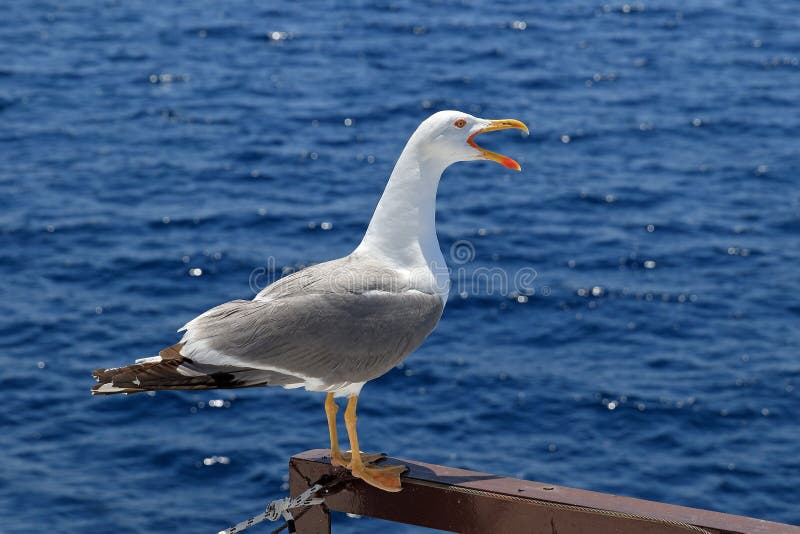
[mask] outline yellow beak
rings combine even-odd
[[[507,168],[514,169],[518,171],[521,170],[520,165],[514,160],[506,156],[490,151],[479,146],[475,143],[474,138],[480,134],[493,131],[507,129],[520,129],[528,135],[529,131],[526,125],[520,121],[512,119],[503,119],[499,120],[494,120],[490,121],[490,125],[474,133],[468,138],[467,143],[480,152],[480,157],[497,162]]]

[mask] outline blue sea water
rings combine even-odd
[[[258,389],[91,398],[91,371],[152,354],[179,339],[175,330],[204,310],[232,298],[247,298],[271,276],[346,254],[358,243],[398,154],[418,123],[438,109],[458,109],[489,118],[515,117],[530,124],[531,138],[504,131],[481,139],[522,163],[521,174],[487,162],[454,165],[444,174],[439,193],[438,229],[445,256],[454,248],[453,290],[439,328],[403,365],[363,388],[359,434],[365,448],[422,461],[800,524],[800,301],[800,188],[800,16],[794,1],[712,0],[701,2],[402,2],[333,3],[9,1],[0,20],[0,447],[0,531],[213,532],[259,512],[267,501],[285,495],[290,454],[328,445],[321,395],[296,390]],[[459,284],[478,269],[531,273],[523,287]],[[336,516],[335,532],[412,532],[412,527]]]

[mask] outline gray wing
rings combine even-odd
[[[254,300],[275,299],[313,293],[325,294],[336,293],[350,293],[361,294],[373,291],[380,291],[394,293],[403,293],[411,289],[407,279],[398,276],[397,272],[377,261],[361,256],[350,255],[346,257],[310,266],[278,280],[264,289],[256,296]]]
[[[236,300],[217,306],[187,324],[181,353],[196,362],[214,365],[230,365],[269,370],[298,377],[298,385],[312,378],[330,386],[367,381],[385,373],[420,345],[437,324],[443,310],[443,302],[438,296],[413,290],[388,291],[385,283],[366,283],[344,290],[313,267],[309,273],[299,272],[287,281],[281,280],[263,292],[253,301]],[[354,280],[352,271],[347,279]]]

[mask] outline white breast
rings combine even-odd
[[[425,263],[420,270],[419,282],[423,288],[417,287],[422,291],[438,295],[446,305],[449,294],[450,284],[450,273],[438,243],[438,240],[434,240],[434,243],[425,250],[424,246],[422,251]]]

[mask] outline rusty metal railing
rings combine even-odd
[[[800,534],[800,527],[720,513],[539,483],[408,460],[387,458],[380,465],[405,465],[410,469],[402,477],[403,491],[394,494],[381,491],[353,478],[342,468],[332,466],[329,461],[329,450],[309,450],[290,459],[290,488],[292,496],[297,496],[317,482],[339,480],[336,491],[325,497],[325,505],[307,508],[297,515],[296,525],[298,534],[328,534],[331,530],[330,511],[339,511],[442,530],[470,534],[504,533],[569,534],[679,534],[693,533],[727,534]]]

